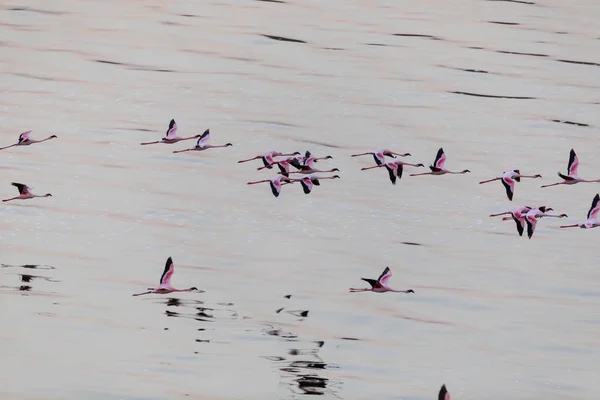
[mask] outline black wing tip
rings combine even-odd
[[[440,389],[438,396],[438,400],[445,400],[445,397],[448,392],[445,384],[443,384]]]
[[[171,256],[169,256],[166,262],[167,265],[173,264],[173,261]]]

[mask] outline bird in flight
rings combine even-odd
[[[148,291],[140,293],[133,294],[132,296],[137,296],[149,294],[165,294],[175,292],[185,292],[198,291],[197,287],[193,287],[186,289],[177,289],[172,287],[170,282],[174,272],[174,264],[171,257],[169,257],[166,262],[164,270],[160,280],[160,285],[156,288],[148,288]]]
[[[370,284],[372,288],[350,288],[350,292],[363,292],[370,291],[378,293],[390,292],[409,293],[414,293],[414,290],[410,289],[406,290],[397,290],[393,289],[388,286],[388,282],[392,274],[392,273],[389,267],[386,267],[382,273],[377,280],[373,279],[365,278],[360,278]]]

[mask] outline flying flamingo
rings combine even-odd
[[[411,156],[411,153],[406,153],[402,154],[402,153],[393,152],[387,149],[379,149],[374,151],[357,154],[351,155],[351,157],[354,157],[368,155],[372,155],[376,164],[379,165],[385,163],[385,155],[394,159],[396,155],[402,157]]]
[[[238,161],[238,163],[243,163],[257,159],[261,159],[263,163],[266,168],[271,169],[274,162],[274,157],[285,156],[291,156],[300,155],[300,153],[296,151],[297,152],[286,154],[275,151],[271,151],[260,155],[256,156],[252,158]]]
[[[275,177],[270,179],[257,181],[253,182],[247,182],[248,185],[256,184],[260,183],[269,182],[272,192],[275,197],[279,197],[282,187],[282,185],[292,183],[292,181],[287,177],[283,175],[278,175]]]
[[[162,143],[167,144],[173,144],[181,141],[193,139],[201,137],[201,135],[196,135],[189,137],[184,138],[176,136],[177,132],[177,125],[173,118],[170,122],[169,127],[166,133],[166,136],[159,141],[141,143],[141,145],[145,145]]]
[[[301,178],[295,179],[297,178],[291,179],[292,182],[299,181],[303,188],[304,193],[307,194],[311,193],[312,189],[313,189],[313,185],[320,186],[320,180],[327,179],[339,179],[341,176],[336,175],[329,177],[319,177],[310,175]]]
[[[56,135],[52,135],[42,140],[34,140],[30,138],[30,136],[32,131],[30,130],[20,134],[17,143],[4,147],[0,148],[0,150],[2,150],[17,146],[25,146],[30,145],[36,143],[40,143],[57,137]]]
[[[575,151],[571,148],[570,155],[568,165],[567,175],[558,172],[558,176],[564,180],[557,183],[546,185],[541,185],[542,188],[564,184],[565,185],[572,185],[581,182],[600,182],[600,179],[594,180],[585,180],[581,178],[577,175],[579,165],[579,161]]]
[[[18,199],[30,199],[38,197],[50,197],[53,195],[49,193],[45,195],[35,195],[31,193],[30,189],[33,189],[24,184],[12,182],[11,185],[16,186],[20,194],[16,197],[8,199],[3,200],[1,201],[6,202]]]
[[[409,176],[430,175],[434,175],[455,174],[462,174],[470,172],[468,169],[459,172],[455,172],[445,169],[446,157],[443,148],[439,148],[436,158],[433,165],[429,166],[432,172],[413,174]]]
[[[445,383],[441,388],[438,395],[438,400],[451,400],[450,395],[446,388]]]
[[[502,176],[487,180],[479,182],[479,184],[483,184],[495,181],[500,180],[505,188],[508,199],[512,202],[514,192],[515,182],[520,182],[520,178],[541,178],[542,176],[538,174],[530,176],[521,175],[520,170],[511,170],[503,172]]]
[[[505,212],[496,214],[491,214],[488,216],[493,217],[509,214],[512,216],[502,218],[502,221],[511,220],[511,219],[515,221],[519,235],[522,236],[526,223],[525,222],[525,214],[533,208],[529,206],[521,206],[509,211]]]
[[[406,290],[397,290],[393,289],[388,286],[388,281],[392,275],[392,273],[389,267],[386,267],[382,273],[377,280],[366,278],[360,278],[367,282],[371,285],[371,288],[361,288],[357,289],[353,288],[350,288],[349,292],[363,292],[370,291],[378,293],[390,292],[409,293],[414,293],[414,290],[410,289]]]
[[[217,148],[233,146],[230,142],[223,145],[209,145],[208,143],[210,140],[210,132],[208,128],[198,139],[196,144],[193,148],[176,151],[173,151],[173,153],[178,153],[190,151],[201,151],[212,148]]]
[[[381,167],[386,167],[389,174],[390,181],[395,185],[396,183],[396,178],[401,179],[403,171],[403,165],[407,165],[417,167],[424,167],[424,165],[420,163],[418,164],[413,164],[404,162],[399,160],[397,161],[391,161],[381,164],[369,167],[365,167],[361,168],[362,171]]]
[[[538,219],[544,217],[553,217],[560,218],[567,217],[567,214],[556,215],[552,215],[546,214],[550,211],[553,211],[553,209],[545,206],[540,206],[542,207],[532,209],[525,214],[525,221],[527,225],[527,230],[528,238],[531,239],[535,229]]]
[[[587,215],[587,219],[584,223],[564,226],[560,226],[560,228],[579,227],[583,229],[587,229],[594,228],[600,226],[600,223],[597,218],[600,211],[600,203],[599,205],[600,195],[596,194],[593,200],[590,208]]]
[[[176,289],[172,287],[170,283],[172,276],[174,272],[174,264],[171,257],[169,257],[166,262],[164,270],[160,280],[160,285],[156,288],[148,288],[148,291],[140,293],[134,294],[131,296],[137,296],[149,294],[165,294],[175,292],[185,292],[198,291],[197,287],[192,287],[188,289]]]

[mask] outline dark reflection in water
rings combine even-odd
[[[281,373],[281,385],[287,386],[293,394],[291,398],[306,395],[332,395],[339,398],[338,393],[341,382],[333,381],[322,374],[336,367],[325,362],[319,355],[319,351],[326,343],[322,340],[308,340],[300,338],[294,332],[287,332],[276,326],[270,326],[262,331],[265,334],[272,337],[294,343],[294,347],[287,350],[286,354],[265,356],[262,357],[272,362]],[[309,314],[307,310],[291,310],[287,312],[293,315],[305,317]],[[303,344],[308,348],[300,348]],[[282,307],[278,312],[284,309]]]
[[[238,312],[231,308],[235,303],[227,302],[216,303],[217,307],[211,308],[204,306],[204,301],[195,299],[184,299],[172,297],[167,298],[159,298],[154,301],[157,303],[166,305],[165,316],[170,317],[184,318],[197,321],[201,323],[209,323],[221,321],[234,321],[240,319]],[[201,328],[193,328],[203,336],[211,332],[216,330],[216,328],[211,328],[199,327]],[[194,343],[214,343],[213,338],[200,337],[194,339]],[[172,307],[177,307],[179,311],[173,311]],[[194,354],[199,354],[202,352],[194,351]],[[165,331],[170,328],[164,328]]]
[[[42,280],[48,282],[61,282],[48,277],[30,274],[29,273],[25,274],[18,274],[21,284],[17,286],[12,286],[13,289],[24,292],[30,292],[33,288],[32,282],[36,280]],[[21,268],[31,270],[35,269],[38,270],[53,270],[57,268],[50,266],[43,266],[31,264],[20,265],[16,265],[0,264],[0,268]],[[4,286],[8,288],[11,288],[11,286]]]
[[[55,267],[47,265],[35,265],[31,264],[21,265],[16,265],[0,264],[1,269],[2,268],[22,268],[31,269],[48,270],[52,270],[56,269]]]

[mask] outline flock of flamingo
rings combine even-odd
[[[319,160],[332,159],[332,156],[316,157],[308,151],[303,155],[299,152],[286,153],[271,151],[239,162],[244,163],[259,159],[263,165],[256,170],[271,169],[276,165],[279,170],[276,176],[270,179],[248,182],[248,185],[263,183],[269,183],[272,193],[276,197],[280,196],[283,185],[300,182],[305,194],[311,193],[314,186],[320,186],[320,181],[328,179],[339,179],[340,175],[326,176],[318,176],[314,174],[340,172],[337,168],[326,170],[315,169],[315,165]],[[516,223],[517,233],[522,236],[526,227],[529,240],[533,236],[538,220],[547,217],[564,218],[566,214],[549,214],[553,209],[546,206],[520,206],[511,210],[490,215],[490,217],[503,216],[502,221],[512,220]],[[384,149],[350,155],[355,157],[372,155],[375,165],[361,168],[363,171],[382,168],[387,170],[391,183],[395,185],[402,177],[405,165],[417,168],[425,166],[421,163],[416,164],[398,160],[397,157],[410,157],[411,153],[399,153]],[[222,145],[211,145],[209,128],[202,134],[189,137],[177,137],[177,124],[172,118],[164,138],[156,141],[141,143],[141,145],[162,144],[174,144],[185,140],[197,139],[196,145],[191,148],[173,151],[173,153],[196,151],[234,146],[230,142]],[[199,291],[195,286],[185,289],[177,289],[170,285],[174,270],[173,259],[168,257],[158,287],[149,289],[145,292],[132,294],[136,296],[151,294],[166,294],[174,292],[184,292]],[[367,288],[350,288],[350,292],[369,292],[382,293],[389,292],[414,293],[413,289],[401,290],[393,289],[387,284],[393,272],[387,266],[378,279],[360,278],[371,286]],[[522,175],[519,169],[502,172],[500,176],[479,182],[481,184],[500,181],[504,187],[509,201],[513,200],[515,184],[526,178],[535,179],[543,177],[539,174],[531,175]],[[584,182],[600,182],[600,179],[592,180],[581,179],[578,175],[579,161],[575,151],[571,148],[566,175],[558,172],[562,181],[542,186],[542,188],[560,185],[571,185]],[[451,171],[446,168],[446,156],[444,150],[440,147],[433,162],[429,167],[429,172],[409,174],[412,176],[456,174],[471,173],[467,168],[461,171]],[[584,229],[594,228],[600,226],[598,219],[600,195],[596,194],[593,199],[585,221],[576,224],[560,226],[560,228],[578,227]],[[4,202],[31,199],[38,197],[52,197],[50,193],[43,195],[36,195],[31,192],[32,188],[25,184],[12,182],[19,192],[19,196],[2,200]],[[58,137],[53,135],[41,140],[31,139],[31,130],[20,134],[16,143],[0,148],[0,150],[44,142]],[[438,400],[450,400],[450,396],[444,384],[438,393]],[[295,174],[304,175],[297,178],[291,177]]]

